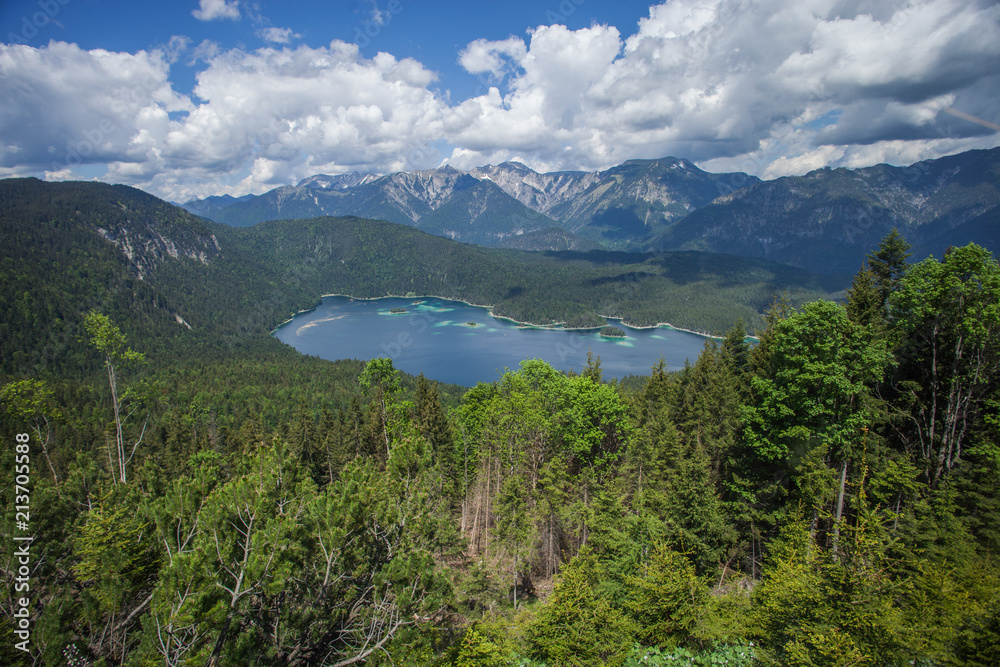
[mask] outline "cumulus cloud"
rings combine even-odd
[[[169,63],[162,52],[114,53],[101,50],[84,51],[76,45],[54,42],[41,50],[19,45],[0,45],[0,74],[5,80],[6,94],[0,98],[0,135],[7,138],[0,150],[0,166],[59,172],[85,164],[119,162],[145,163],[152,158],[142,143],[134,140],[141,132],[162,133],[170,113],[192,109],[189,99],[174,92],[168,79]]]
[[[527,53],[527,47],[522,39],[511,37],[506,40],[494,41],[482,39],[473,41],[459,54],[459,62],[469,73],[480,74],[488,73],[498,80],[520,67]]]
[[[170,38],[168,43],[162,50],[164,56],[168,63],[173,63],[179,60],[182,54],[187,51],[190,45],[191,41],[187,36],[175,35]]]
[[[459,105],[464,125],[455,136],[459,145],[449,161],[457,166],[472,166],[488,158],[531,150],[528,162],[571,168],[606,166],[632,157],[684,156],[713,166],[745,156],[760,175],[768,173],[770,162],[784,157],[778,165],[811,165],[822,159],[848,160],[850,155],[874,153],[845,147],[915,141],[929,152],[948,144],[941,135],[992,143],[988,126],[941,120],[946,107],[966,105],[987,116],[995,116],[1000,93],[995,74],[1000,68],[1000,8],[994,3],[939,0],[888,3],[809,0],[802,2],[749,3],[742,0],[677,0],[652,7],[633,34],[621,41],[615,28],[598,26],[571,32],[559,26],[535,29],[528,42],[472,42],[459,60],[470,73],[500,73],[511,60],[521,68],[508,82],[508,95],[493,89]],[[837,119],[828,127],[802,128],[835,110]],[[802,160],[769,152],[775,145],[802,151]]]
[[[272,162],[288,163],[280,178],[303,177],[318,170],[382,169],[438,137],[441,119],[447,107],[428,88],[435,76],[417,62],[381,53],[369,60],[360,57],[356,46],[334,41],[328,48],[263,49],[253,52],[231,51],[218,55],[200,75],[194,93],[202,102],[163,139],[163,155],[172,160],[237,166],[250,161],[263,183],[272,183],[279,172]]]
[[[428,155],[440,162],[434,143],[441,139],[448,106],[429,89],[436,75],[417,62],[381,53],[370,59],[360,57],[357,46],[336,41],[324,48],[265,48],[254,51],[203,49],[207,62],[190,97],[176,93],[170,84],[168,58],[161,52],[127,54],[82,50],[77,45],[54,43],[42,48],[0,45],[0,75],[5,78],[6,95],[0,98],[0,136],[7,138],[0,147],[0,173],[59,173],[86,165],[107,165],[107,179],[138,185],[174,200],[219,193],[259,192],[319,172],[334,173],[356,170],[385,172],[427,166]]]
[[[235,20],[240,18],[240,11],[238,5],[238,0],[233,0],[231,3],[226,0],[199,0],[199,8],[192,11],[192,15],[197,19],[203,21],[209,21],[219,19],[228,19]]]
[[[209,64],[222,50],[219,44],[211,40],[205,39],[194,48],[191,53],[187,65],[194,66],[200,61]]]

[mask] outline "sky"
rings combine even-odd
[[[469,2],[437,0],[0,0],[0,178],[30,176],[51,180],[96,180],[128,184],[177,203],[212,195],[258,194],[314,174],[389,173],[450,165],[461,170],[515,159],[540,172],[604,169],[629,160],[679,156],[713,172],[742,171],[768,179],[828,167],[861,167],[883,162],[900,165],[1000,144],[1000,2],[981,0],[672,0],[663,3],[589,0],[516,0]]]

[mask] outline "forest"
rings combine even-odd
[[[873,250],[842,301],[775,299],[750,345],[742,321],[682,369],[652,359],[647,377],[605,378],[595,356],[580,375],[560,374],[542,361],[527,361],[492,382],[465,389],[399,374],[388,359],[331,363],[299,355],[256,330],[213,332],[183,343],[158,310],[164,277],[127,281],[95,245],[78,247],[92,259],[68,281],[99,294],[71,325],[72,303],[53,299],[47,310],[4,296],[4,337],[17,335],[33,317],[47,334],[5,362],[0,392],[1,477],[0,663],[7,665],[630,665],[1000,665],[1000,266],[988,250],[972,244],[914,263],[906,240],[894,231]],[[4,274],[55,294],[53,266],[30,275]],[[278,315],[287,297],[264,305]]]

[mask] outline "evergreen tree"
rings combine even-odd
[[[445,411],[441,406],[438,389],[421,373],[417,379],[412,415],[412,422],[417,431],[430,443],[436,463],[440,468],[446,482],[446,492],[450,500],[456,498],[461,484],[461,467],[451,425]]]
[[[722,343],[721,350],[736,375],[740,378],[749,368],[749,358],[751,349],[746,340],[747,336],[746,325],[741,317],[727,333]]]
[[[599,384],[603,381],[600,356],[594,356],[592,350],[588,350],[587,361],[587,365],[582,374],[584,376]]]
[[[708,587],[703,580],[696,575],[695,568],[684,555],[663,544],[658,544],[644,565],[641,575],[631,579],[628,607],[631,616],[639,629],[638,637],[645,645],[672,648],[686,643],[692,635],[700,616],[706,608],[709,592]]]
[[[867,257],[868,265],[879,293],[881,305],[884,307],[891,295],[896,289],[907,267],[907,261],[911,254],[911,246],[894,227],[887,236],[882,239],[878,249]]]
[[[636,628],[630,619],[598,594],[597,585],[603,577],[597,556],[585,550],[567,565],[555,587],[552,597],[539,611],[536,617],[526,630],[528,644],[531,657],[551,664],[598,665],[621,665],[632,643]]]
[[[851,321],[862,326],[881,325],[884,321],[884,313],[885,299],[877,281],[875,273],[868,267],[863,267],[854,278],[852,286],[847,292],[848,299],[846,306],[847,313]]]
[[[770,363],[771,347],[775,329],[780,322],[786,319],[793,313],[794,309],[784,292],[780,297],[775,296],[764,318],[764,328],[757,331],[758,343],[751,351],[749,359],[750,369],[754,375],[768,375]]]
[[[72,570],[84,587],[81,596],[81,617],[92,625],[91,640],[91,649],[105,654],[121,662],[135,644],[138,615],[150,600],[150,579],[158,569],[157,546],[148,540],[148,528],[137,514],[133,495],[123,490],[112,490],[98,501],[88,513],[74,540],[75,564]]]

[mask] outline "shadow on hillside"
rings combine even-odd
[[[616,251],[599,250],[579,251],[567,250],[563,251],[544,251],[544,256],[567,261],[585,261],[597,265],[620,264],[624,265],[642,263],[656,255],[645,253],[635,253]]]

